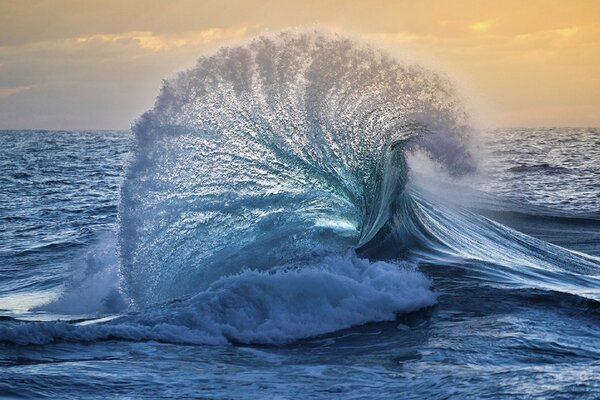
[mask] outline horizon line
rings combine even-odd
[[[16,131],[31,132],[37,131],[40,132],[122,132],[131,131],[131,128],[70,128],[66,129],[60,128],[49,129],[47,128],[0,128],[0,132]],[[515,129],[600,129],[600,126],[560,126],[543,125],[539,126],[504,126],[482,127],[478,129],[480,130]]]

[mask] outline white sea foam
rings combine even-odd
[[[131,314],[107,322],[82,326],[61,322],[11,322],[0,325],[0,340],[21,344],[41,344],[56,341],[86,342],[112,338],[127,340],[153,340],[178,343],[223,344],[230,342],[277,344],[314,336],[374,321],[394,320],[397,313],[410,312],[436,303],[436,297],[430,288],[431,282],[412,265],[369,261],[351,253],[326,256],[313,265],[273,272],[245,270],[236,275],[221,278],[204,291],[190,298],[170,303],[139,314]]]
[[[126,308],[126,304],[119,290],[119,262],[115,235],[111,233],[105,233],[95,243],[73,262],[73,272],[71,278],[65,285],[60,295],[49,303],[36,307],[35,310],[64,314],[83,314],[112,313],[121,311]]]

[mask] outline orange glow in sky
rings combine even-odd
[[[410,54],[411,59],[419,59],[456,82],[476,111],[484,126],[600,126],[600,1],[478,1],[464,0],[442,1],[225,1],[70,1],[22,1],[0,0],[0,128],[91,129],[125,129],[142,112],[151,107],[162,79],[194,63],[197,57],[224,44],[250,37],[264,31],[275,31],[289,27],[316,27],[359,35],[384,46],[400,56]]]

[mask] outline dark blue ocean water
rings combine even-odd
[[[455,90],[446,80],[422,66],[407,64],[370,45],[334,34],[292,31],[259,38],[200,58],[196,66],[165,81],[153,109],[142,115],[128,132],[0,131],[0,398],[23,398],[390,399],[533,399],[600,399],[600,129],[522,129],[481,132],[472,127]]]
[[[432,280],[438,303],[420,311],[399,315],[395,321],[373,323],[276,346],[234,344],[216,345],[187,344],[176,338],[155,340],[132,333],[121,335],[62,337],[23,320],[60,320],[74,326],[96,316],[32,310],[58,296],[72,278],[90,269],[85,260],[100,243],[112,242],[117,223],[117,209],[122,170],[133,140],[128,132],[5,131],[0,134],[1,210],[0,308],[4,317],[0,322],[0,394],[13,398],[146,397],[249,398],[597,398],[600,394],[600,303],[588,297],[542,289],[487,286],[468,266],[476,261],[421,263],[418,267]],[[492,132],[486,171],[481,180],[495,202],[479,193],[479,208],[522,231],[577,251],[597,255],[600,248],[599,196],[600,133],[597,129],[512,130]],[[25,326],[12,336],[16,324]]]

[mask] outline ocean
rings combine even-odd
[[[153,109],[141,116],[130,131],[0,131],[0,398],[51,398],[352,399],[393,398],[594,399],[600,397],[600,128],[540,128],[479,130],[471,126],[452,87],[441,77],[419,66],[405,65],[381,52],[342,37],[317,33],[285,33],[218,51],[165,83]]]

